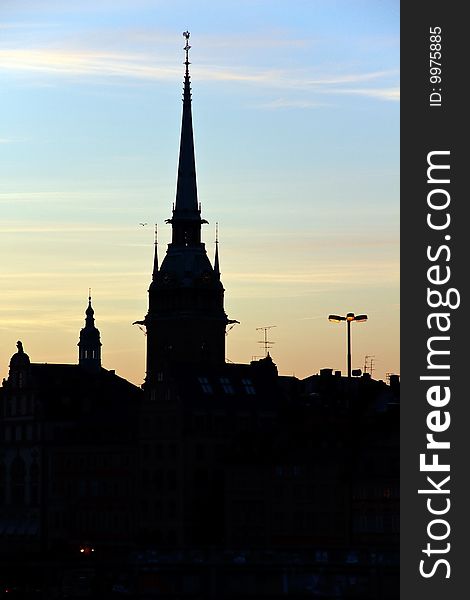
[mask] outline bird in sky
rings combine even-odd
[[[138,223],[142,226],[145,226],[149,223],[145,222],[145,223],[140,222],[142,223]]]

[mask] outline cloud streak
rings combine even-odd
[[[33,48],[29,49],[0,49],[0,64],[3,69],[19,73],[66,77],[71,79],[105,77],[108,83],[118,81],[123,78],[141,81],[157,81],[174,80],[181,77],[181,69],[154,63],[154,54],[96,50],[78,50],[62,48]],[[386,70],[369,72],[325,74],[314,77],[280,69],[271,69],[259,70],[239,67],[223,68],[216,65],[200,65],[192,70],[199,81],[220,81],[253,84],[267,88],[279,88],[287,90],[327,94],[358,94],[384,100],[397,100],[399,96],[398,87],[388,85],[391,78],[395,77],[396,72]],[[308,107],[313,108],[317,104],[310,99],[284,101],[275,101],[271,107],[280,108],[287,106]],[[357,87],[374,81],[376,86]],[[383,87],[386,80],[388,87]]]

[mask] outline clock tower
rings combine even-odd
[[[171,218],[166,221],[172,228],[172,240],[159,267],[156,243],[153,273],[149,291],[149,307],[144,322],[147,333],[146,385],[152,385],[162,377],[162,373],[169,364],[186,363],[225,364],[225,332],[228,321],[224,309],[224,290],[220,278],[217,244],[213,267],[201,239],[201,228],[207,221],[201,218],[201,207],[198,201],[193,134],[189,64],[189,32],[185,32],[186,51],[182,120],[176,197]]]

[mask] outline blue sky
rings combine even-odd
[[[208,225],[203,236],[212,257],[215,221],[220,222],[220,252],[228,315],[241,321],[227,336],[227,357],[242,363],[261,353],[256,327],[275,324],[273,356],[282,373],[304,376],[325,367],[345,369],[345,329],[327,322],[328,313],[367,312],[370,320],[353,331],[353,366],[361,367],[366,354],[376,356],[376,377],[399,371],[399,191],[399,3],[394,1],[215,1],[99,0],[92,1],[3,0],[0,6],[0,80],[3,114],[0,124],[0,244],[2,295],[0,302],[0,372],[4,374],[18,338],[35,362],[75,362],[78,332],[83,323],[88,288],[92,286],[97,323],[102,332],[104,365],[137,383],[143,381],[145,341],[141,332],[129,324],[145,315],[153,247],[153,223],[158,221],[160,253],[169,240],[168,218],[174,201],[181,112],[184,30],[190,29],[193,108],[199,196]]]

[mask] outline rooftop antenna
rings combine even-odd
[[[263,345],[265,353],[266,358],[269,354],[269,350],[275,342],[269,341],[268,338],[268,331],[272,328],[276,327],[276,325],[273,325],[269,326],[264,326],[256,328],[256,330],[261,330],[264,332],[264,336],[263,340],[258,341],[258,343]]]
[[[372,380],[372,377],[374,369],[374,362],[375,355],[366,355],[364,361],[364,370],[363,368],[364,373],[369,373]]]

